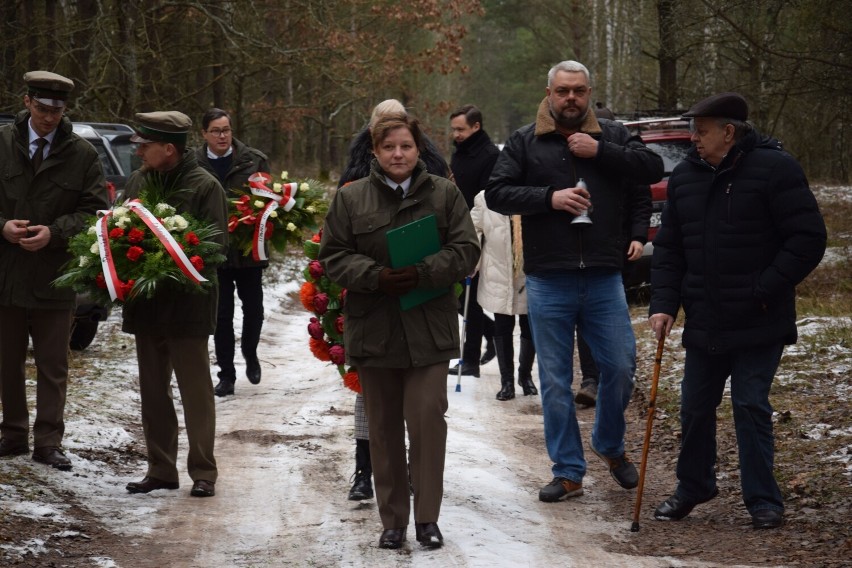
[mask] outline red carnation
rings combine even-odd
[[[338,334],[342,334],[344,330],[344,317],[341,315],[336,318],[335,323],[335,330],[336,330]]]
[[[343,375],[343,379],[344,385],[352,390],[357,393],[361,393],[362,391],[357,371],[353,370],[350,370]]]
[[[308,269],[311,276],[314,280],[320,279],[324,274],[324,270],[320,262],[316,260],[314,260],[309,263]]]
[[[126,256],[129,260],[133,262],[137,262],[139,258],[143,255],[145,251],[140,247],[136,246],[132,246],[127,250]]]
[[[202,271],[204,267],[204,261],[199,255],[195,255],[189,258],[190,262],[197,271]]]
[[[317,243],[321,242],[322,230],[320,230],[320,231],[312,236],[311,241]]]
[[[338,365],[343,365],[345,362],[345,350],[343,346],[338,344],[336,344],[329,348],[329,356],[333,364]]]
[[[313,301],[314,310],[317,315],[323,315],[327,310],[329,302],[329,296],[325,293],[319,293],[314,296]]]
[[[106,281],[104,276],[102,272],[95,277],[95,283],[97,287],[104,289],[108,288],[107,287]]]
[[[145,235],[144,231],[143,231],[135,227],[130,230],[128,234],[128,241],[134,244],[138,244],[143,240]]]
[[[185,236],[185,240],[188,245],[192,246],[196,246],[200,244],[200,240],[194,232],[190,231]]]
[[[311,317],[308,326],[308,332],[311,337],[315,339],[322,339],[324,335],[324,331],[321,324],[316,317]]]
[[[115,239],[122,238],[125,234],[125,230],[119,227],[114,227],[109,233],[109,237]]]
[[[128,298],[133,287],[135,283],[135,280],[131,279],[126,282],[120,283],[120,288],[122,293],[125,298]]]

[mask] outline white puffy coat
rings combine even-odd
[[[482,251],[478,267],[479,281],[477,292],[477,299],[480,306],[489,312],[508,315],[519,315],[527,313],[527,304],[524,273],[519,270],[517,275],[513,274],[513,255],[511,218],[488,209],[484,196],[484,191],[480,191],[475,197],[471,215],[475,229],[482,245]]]

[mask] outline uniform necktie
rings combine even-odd
[[[48,142],[47,139],[39,137],[36,141],[37,147],[32,157],[32,162],[34,171],[38,171],[43,161],[44,155],[44,149]]]
[[[402,186],[398,185],[394,190],[396,194],[400,200],[404,199],[404,190]]]

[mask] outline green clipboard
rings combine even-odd
[[[388,250],[392,268],[399,268],[415,264],[427,256],[438,252],[442,249],[435,215],[431,214],[403,226],[387,231],[386,235]],[[440,288],[417,288],[400,297],[401,310],[406,310],[449,292],[449,286]]]

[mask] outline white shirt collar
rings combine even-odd
[[[384,176],[386,184],[390,187],[395,190],[397,186],[401,186],[403,188],[404,196],[407,196],[409,189],[411,184],[412,178],[410,177],[400,183],[395,182],[386,176]]]
[[[57,129],[55,129],[46,135],[42,137],[37,134],[32,127],[31,117],[28,121],[29,143],[31,146],[35,146],[35,143],[38,138],[45,138],[48,142],[47,146],[49,147],[52,143],[56,133]]]
[[[206,147],[207,157],[212,160],[218,159],[230,156],[233,152],[233,144],[227,151],[224,155],[220,156],[216,154],[210,150],[209,146]]]

